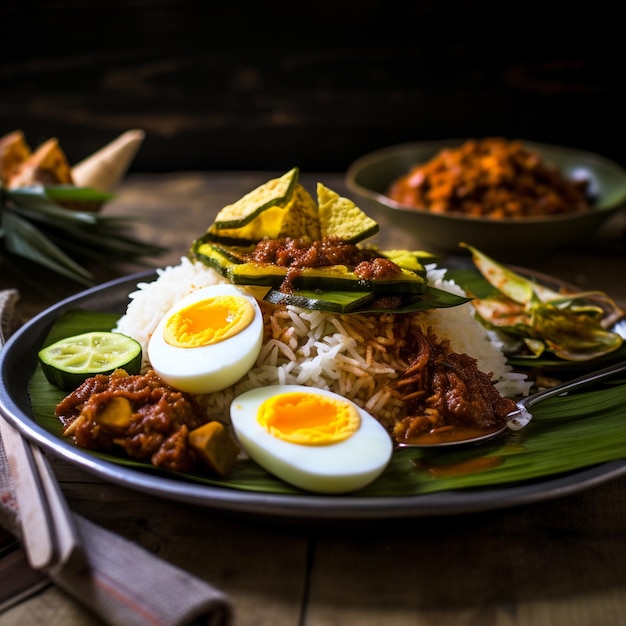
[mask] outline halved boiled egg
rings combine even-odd
[[[229,284],[221,284],[203,288],[188,295],[172,307],[163,317],[155,329],[148,346],[148,357],[152,367],[166,383],[182,391],[197,394],[206,394],[226,388],[241,379],[253,366],[261,350],[263,334],[263,322],[262,313],[256,299],[243,288]]]
[[[344,493],[358,490],[372,482],[383,472],[391,457],[393,446],[390,436],[376,419],[352,402],[330,391],[298,385],[274,385],[248,391],[237,397],[231,404],[231,423],[240,444],[250,457],[266,470],[288,483],[308,491],[322,493]]]

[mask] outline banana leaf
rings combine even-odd
[[[563,474],[626,457],[626,376],[601,384],[593,389],[545,400],[533,408],[534,419],[524,430],[509,433],[491,442],[467,448],[431,451],[412,449],[397,450],[382,477],[355,495],[361,496],[409,496],[444,491],[518,484]],[[225,480],[204,476],[166,473],[147,464],[113,454],[89,452],[100,458],[138,470],[238,490],[277,494],[295,494],[303,493],[275,478],[251,461],[242,461]],[[63,438],[61,425],[54,415],[55,405],[65,394],[47,381],[38,367],[29,385],[34,419],[56,437]],[[109,330],[115,325],[117,315],[91,311],[75,310],[67,312],[53,325],[44,346],[65,336],[93,330]]]

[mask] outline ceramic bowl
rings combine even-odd
[[[403,245],[410,245],[436,253],[460,253],[459,242],[465,242],[502,259],[522,259],[552,252],[559,248],[574,245],[593,234],[600,225],[626,204],[626,170],[614,162],[597,154],[570,148],[521,140],[525,146],[537,152],[542,159],[557,166],[568,178],[588,178],[590,195],[594,198],[591,212],[583,213],[561,214],[555,216],[502,219],[466,216],[461,214],[438,214],[422,208],[413,208],[399,204],[385,195],[390,183],[410,170],[412,166],[429,161],[443,148],[460,146],[467,139],[455,139],[430,142],[408,143],[386,147],[363,156],[351,164],[346,172],[346,185],[360,207],[387,228],[395,228]]]

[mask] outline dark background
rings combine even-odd
[[[55,135],[73,164],[129,128],[143,128],[148,136],[133,165],[135,171],[258,169],[285,170],[295,165],[310,171],[341,171],[363,153],[398,142],[497,135],[572,146],[600,153],[626,166],[623,127],[624,49],[621,18],[609,2],[594,3],[417,1],[257,2],[131,1],[41,0],[37,2],[3,2],[0,11],[0,135],[20,127],[32,147]]]

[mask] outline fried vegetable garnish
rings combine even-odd
[[[527,350],[523,357],[536,359],[548,353],[567,361],[581,362],[612,353],[620,348],[624,341],[620,335],[609,330],[608,326],[624,313],[605,293],[596,291],[561,293],[526,278],[503,266],[468,244],[462,243],[471,253],[476,267],[497,292],[485,298],[477,298],[472,301],[479,321],[486,327],[520,340]]]
[[[217,230],[243,227],[255,219],[263,212],[273,208],[284,208],[291,199],[296,184],[298,180],[298,169],[294,168],[277,178],[272,179],[259,186],[246,194],[234,203],[223,207],[217,214],[214,225]]]
[[[320,229],[322,236],[334,236],[350,243],[357,243],[377,233],[379,229],[378,223],[366,214],[349,199],[341,196],[321,183],[317,183],[317,194],[319,210]]]
[[[396,250],[385,252],[372,245],[360,247],[361,242],[379,232],[379,224],[349,199],[318,182],[315,199],[299,181],[299,169],[295,167],[279,177],[271,179],[255,188],[235,202],[222,208],[204,234],[194,241],[188,253],[188,257],[211,267],[235,284],[271,287],[264,297],[266,301],[314,309],[340,312],[389,311],[405,313],[432,308],[456,306],[468,302],[468,298],[430,287],[427,282],[427,270],[422,261],[433,260],[433,255],[424,251]]]
[[[299,168],[294,168],[279,177],[270,180],[254,189],[235,202],[222,208],[204,238],[216,241],[258,242],[264,238],[276,239],[283,237],[306,237],[315,241],[327,236],[338,237],[349,243],[356,243],[375,234],[379,228],[377,222],[368,216],[348,198],[343,197],[318,182],[317,189],[317,199],[313,198],[299,181]]]

